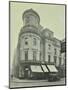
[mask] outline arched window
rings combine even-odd
[[[56,55],[57,54],[57,50],[55,48],[54,50],[54,54]]]
[[[25,45],[28,45],[28,43],[29,42],[25,41]]]
[[[25,45],[28,45],[28,38],[26,36],[25,41]]]
[[[51,49],[51,45],[49,43],[48,45],[48,49],[50,50]]]

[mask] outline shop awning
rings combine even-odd
[[[31,65],[30,68],[31,66],[31,71],[34,72],[43,72],[40,65]]]
[[[49,72],[46,66],[45,65],[41,65],[44,71],[45,72]]]
[[[47,65],[47,66],[51,73],[52,72],[58,72],[58,71],[55,66],[56,65]]]

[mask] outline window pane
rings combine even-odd
[[[57,57],[55,55],[54,58],[54,63],[56,64]]]
[[[54,53],[56,56],[57,51],[58,50],[54,49]]]
[[[36,38],[34,38],[33,43],[33,45],[36,45]]]
[[[50,63],[51,56],[49,54],[48,57],[48,63]]]
[[[33,51],[33,60],[36,60],[36,51]]]
[[[49,43],[48,48],[49,49],[51,49],[51,45]]]
[[[28,38],[26,36],[25,41],[25,45],[28,45]]]
[[[26,40],[25,45],[28,45],[28,42]]]

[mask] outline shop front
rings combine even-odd
[[[47,67],[45,64],[43,65],[42,64],[28,64],[28,65],[24,65],[24,66],[22,65],[21,67],[19,67],[19,78],[23,78],[23,79],[47,79],[48,75],[50,73]],[[23,66],[23,67],[22,67]]]
[[[47,65],[47,67],[49,71],[48,77],[48,81],[55,81],[60,80],[60,76],[59,78],[57,67],[56,69],[55,65]]]

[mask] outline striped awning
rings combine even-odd
[[[48,68],[50,72],[58,72],[57,67],[56,69],[55,65],[47,65]]]
[[[40,65],[31,65],[30,67],[32,72],[43,72]]]
[[[41,65],[43,69],[44,72],[49,72],[46,66],[45,65]]]

